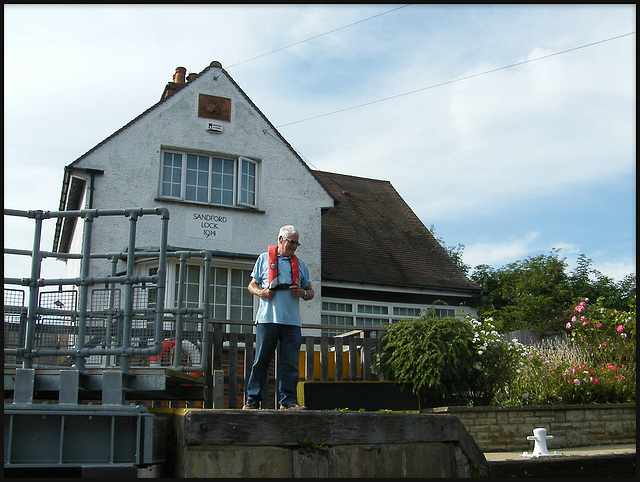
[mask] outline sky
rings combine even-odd
[[[198,74],[217,60],[312,169],[389,181],[421,220],[448,246],[462,245],[462,261],[472,268],[485,264],[497,269],[530,257],[556,252],[572,270],[581,254],[592,260],[592,268],[617,281],[636,271],[636,5],[446,5],[424,4],[324,5],[4,5],[4,209],[58,211],[64,168],[157,102],[178,65]],[[5,248],[32,249],[34,221],[5,217]],[[27,277],[30,272],[22,260],[5,255],[5,277]],[[43,277],[64,277],[64,263],[50,258],[43,263]],[[52,250],[54,222],[44,223],[41,248]]]

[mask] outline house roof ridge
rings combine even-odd
[[[351,178],[359,180],[368,181],[372,181],[391,184],[389,180],[373,178],[363,176],[359,176],[350,174],[339,173],[315,169],[313,172],[317,172],[322,175],[335,176],[346,178]]]

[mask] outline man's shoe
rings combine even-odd
[[[280,405],[280,410],[296,410],[294,411],[302,410],[306,410],[307,408],[295,402],[291,402],[286,404]]]
[[[246,404],[244,405],[242,409],[245,410],[255,410],[260,409],[260,402],[256,400],[248,400]]]

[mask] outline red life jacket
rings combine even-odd
[[[277,270],[278,265],[277,256],[277,250],[278,246],[268,246],[268,264],[269,284],[269,288],[275,288],[278,283],[277,279],[278,275]],[[298,286],[300,282],[299,277],[299,271],[298,258],[294,255],[291,256],[292,274],[292,283]]]

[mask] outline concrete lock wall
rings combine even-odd
[[[534,428],[543,427],[554,438],[548,442],[549,450],[556,450],[573,447],[636,443],[636,403],[621,404],[548,406],[506,407],[443,407],[423,410],[427,413],[446,413],[458,417],[483,452],[520,451],[530,451],[533,443],[527,440],[527,436],[531,436]]]
[[[231,410],[177,409],[163,413],[170,417],[173,428],[164,476],[180,478],[313,477],[469,477],[486,475],[487,466],[486,459],[457,417],[449,415],[425,414],[313,411],[293,412],[270,410],[249,411]]]

